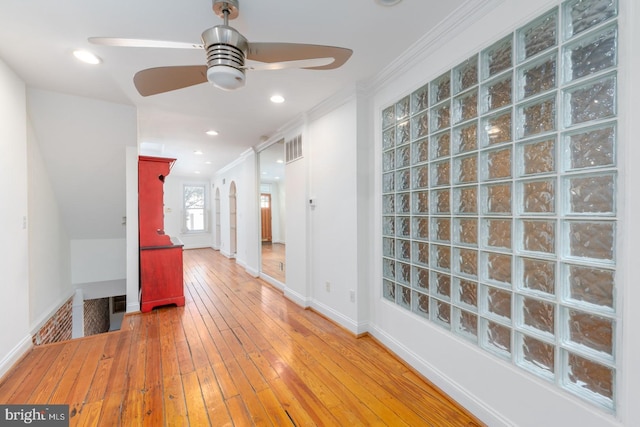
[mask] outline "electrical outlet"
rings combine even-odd
[[[355,303],[356,299],[356,294],[355,290],[350,290],[350,294],[349,292],[350,298],[350,302]]]
[[[326,292],[330,292],[331,290],[331,284],[328,280],[326,283],[325,281],[325,288]]]

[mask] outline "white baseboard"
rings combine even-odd
[[[0,361],[0,378],[5,375],[22,356],[33,346],[31,336],[27,335]]]
[[[295,303],[305,308],[310,307],[311,299],[297,292],[290,289],[285,286],[284,290],[283,295]]]
[[[260,273],[258,277],[267,282],[278,289],[284,292],[285,288],[285,285],[279,281],[263,273]]]
[[[356,335],[359,335],[368,332],[368,322],[362,322],[362,323],[355,321],[330,307],[314,299],[311,303],[311,308],[319,312],[320,313]]]

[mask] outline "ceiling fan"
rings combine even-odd
[[[189,49],[205,49],[206,53],[207,65],[175,66],[152,68],[137,72],[134,77],[134,83],[139,93],[143,96],[154,95],[210,81],[216,87],[226,90],[234,90],[245,86],[245,70],[276,70],[288,68],[299,68],[315,70],[328,70],[340,67],[350,58],[353,50],[331,46],[290,43],[258,43],[250,42],[236,30],[228,25],[228,21],[237,18],[239,11],[239,0],[213,0],[213,9],[216,15],[224,19],[224,24],[215,26],[202,32],[202,44],[138,39],[103,37],[88,38],[90,43],[111,46],[176,48]],[[263,63],[250,66],[245,63],[246,59]]]

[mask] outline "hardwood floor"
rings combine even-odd
[[[267,275],[277,280],[282,283],[286,283],[286,263],[285,255],[286,245],[281,243],[262,242],[262,272]]]
[[[280,292],[260,280],[249,276],[232,261],[209,249],[184,251],[186,306],[160,308],[148,313],[126,315],[120,331],[39,347],[32,350],[0,381],[0,403],[69,404],[71,426],[252,426],[361,426],[378,425],[401,426],[477,426],[481,423],[400,362],[369,336],[358,338],[310,310],[305,310],[284,298]]]

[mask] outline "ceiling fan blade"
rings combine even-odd
[[[139,93],[143,96],[149,96],[187,87],[202,83],[207,82],[207,67],[203,65],[195,66],[181,66],[161,67],[148,69],[137,72],[134,77],[134,83]]]
[[[249,43],[247,55],[247,59],[268,63],[283,62],[321,58],[333,58],[332,62],[326,65],[302,67],[300,68],[319,70],[328,70],[337,68],[343,65],[352,55],[352,50],[344,48],[330,46],[292,43]]]
[[[317,69],[317,67],[322,67],[334,63],[334,58],[330,57],[328,58],[319,58],[298,60],[278,62],[268,63],[251,64],[245,66],[246,69],[259,71],[268,70],[278,70],[294,68],[313,69]]]
[[[91,37],[87,40],[93,44],[121,47],[139,47],[162,48],[194,49],[204,49],[202,44],[179,42],[142,39],[116,38],[117,37]]]

